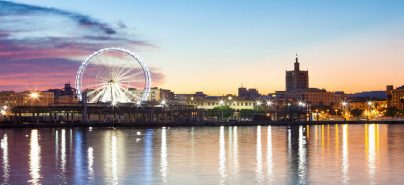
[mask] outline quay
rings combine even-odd
[[[184,105],[172,105],[168,107],[160,106],[156,104],[151,104],[140,106],[136,106],[132,104],[121,104],[117,107],[110,104],[72,104],[70,105],[32,106],[17,106],[12,108],[13,114],[0,122],[0,128],[31,128],[82,127],[174,127],[179,126],[183,127],[194,126],[255,126],[260,125],[264,126],[268,125],[281,126],[331,124],[366,124],[370,123],[383,124],[403,124],[404,120],[346,120],[318,121],[299,119],[295,121],[285,121],[281,118],[288,116],[300,118],[304,113],[293,115],[283,112],[270,112],[271,119],[265,120],[257,120],[253,119],[245,120],[231,120],[227,121],[207,119],[207,110],[203,109],[198,109],[194,106]]]

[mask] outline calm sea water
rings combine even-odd
[[[324,125],[287,127],[281,126],[233,127],[159,128],[155,129],[113,128],[19,129],[0,129],[1,146],[0,156],[0,183],[5,184],[163,184],[178,185],[201,184],[205,185],[218,184],[244,185],[255,184],[404,184],[404,125],[369,124],[367,125]]]

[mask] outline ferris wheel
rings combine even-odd
[[[141,58],[134,53],[128,50],[119,48],[106,48],[95,52],[84,60],[76,74],[76,87],[78,99],[82,101],[82,93],[87,92],[87,103],[110,103],[114,104],[119,103],[129,103],[134,102],[138,104],[148,99],[150,92],[151,80],[151,76],[148,68]]]

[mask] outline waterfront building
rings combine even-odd
[[[46,106],[53,105],[54,103],[54,93],[52,92],[42,91],[44,92],[36,92],[24,91],[26,92],[17,93],[18,101],[18,106]]]
[[[17,100],[17,94],[13,91],[3,91],[1,92],[0,93],[0,105],[1,107],[5,106],[9,107],[13,107],[18,105]]]
[[[294,70],[290,71],[286,71],[286,91],[297,90],[305,89],[309,88],[309,80],[308,71],[301,71],[300,69],[300,65],[298,61],[298,57],[296,54],[296,57],[294,65]]]
[[[300,70],[300,65],[297,54],[296,56],[294,66],[294,70],[290,71],[286,71],[286,91],[277,91],[273,94],[269,94],[274,100],[276,102],[282,106],[285,106],[286,104],[293,103],[303,102],[309,105],[314,106],[328,106],[334,108],[339,108],[341,102],[346,99],[346,94],[342,91],[333,92],[329,92],[324,89],[314,88],[309,88],[309,79],[308,70],[304,71]]]
[[[212,109],[216,107],[227,106],[237,111],[239,110],[246,109],[254,109],[256,105],[255,104],[256,101],[254,100],[247,99],[243,99],[239,97],[231,95],[226,95],[228,96],[208,96],[204,98],[193,98],[193,96],[190,96],[187,100],[187,104],[190,105],[197,107],[199,109]]]
[[[342,105],[342,102],[346,101],[347,97],[347,93],[346,95],[344,91],[336,91],[336,93],[335,91],[333,95],[334,99],[334,103],[336,107],[338,107]]]
[[[68,83],[64,84],[64,89],[49,89],[48,92],[53,92],[54,94],[54,104],[73,104],[78,103],[78,99],[76,93],[76,89],[72,87],[70,83]]]
[[[174,98],[174,94],[171,90],[163,89],[156,87],[154,87],[150,89],[150,93],[148,98],[147,101],[152,102],[159,102],[163,100],[173,100]],[[140,96],[143,91],[144,90],[133,89],[129,89],[129,91],[137,96]],[[138,101],[135,99],[131,100],[134,101]]]
[[[2,91],[4,92],[0,92],[0,105],[5,106],[11,107],[20,106],[44,106],[53,105],[54,103],[54,93],[45,91],[43,92],[33,92],[27,91],[16,93],[12,91]]]
[[[174,98],[176,101],[180,101],[197,100],[202,100],[207,98],[209,96],[207,95],[203,92],[202,91],[198,91],[193,94],[176,94],[175,93]]]
[[[349,104],[349,108],[352,109],[360,109],[365,111],[366,110],[370,108],[371,109],[383,110],[383,109],[387,108],[387,103],[385,99],[380,99],[372,98],[374,99],[362,98],[348,98],[347,101]]]
[[[175,94],[174,96],[174,100],[177,101],[181,101],[185,102],[190,99],[195,99],[195,94]]]
[[[394,107],[400,110],[404,110],[404,85],[395,89],[394,88],[392,85],[388,85],[386,88],[387,98],[387,103],[388,107]]]
[[[374,98],[364,97],[348,97],[347,100],[349,107],[350,110],[357,109],[364,111],[362,116],[381,117],[382,117],[387,108],[387,103],[386,99],[372,97]]]
[[[288,103],[292,103],[294,100],[287,96],[286,91],[275,91],[274,93],[270,93],[268,94],[269,100],[274,104],[272,105],[279,109],[280,108],[286,106],[287,106]]]
[[[342,91],[336,92],[329,92],[324,89],[312,88],[308,88],[306,89],[302,89],[292,90],[284,92],[285,97],[293,102],[303,102],[312,106],[328,106],[334,108],[339,108],[340,104],[346,97],[345,93],[341,92]]]
[[[248,89],[244,87],[240,87],[239,89],[238,87],[238,98],[244,99],[247,100],[253,100],[257,99],[261,96],[258,91],[258,90],[254,88],[250,88]]]
[[[155,87],[153,88],[151,88],[149,99],[149,101],[154,101],[158,102],[164,100],[173,100],[174,98],[174,93],[172,91],[165,89],[163,89]]]

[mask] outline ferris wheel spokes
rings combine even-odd
[[[147,100],[150,92],[151,79],[149,70],[144,62],[136,55],[130,51],[118,48],[107,48],[98,51],[91,55],[82,63],[76,76],[76,86],[78,97],[81,100],[81,89],[89,89],[87,94],[90,98],[88,99],[90,103],[105,102],[122,102],[122,103],[143,101]],[[110,51],[114,55],[107,55]],[[141,66],[136,68],[136,64]]]

